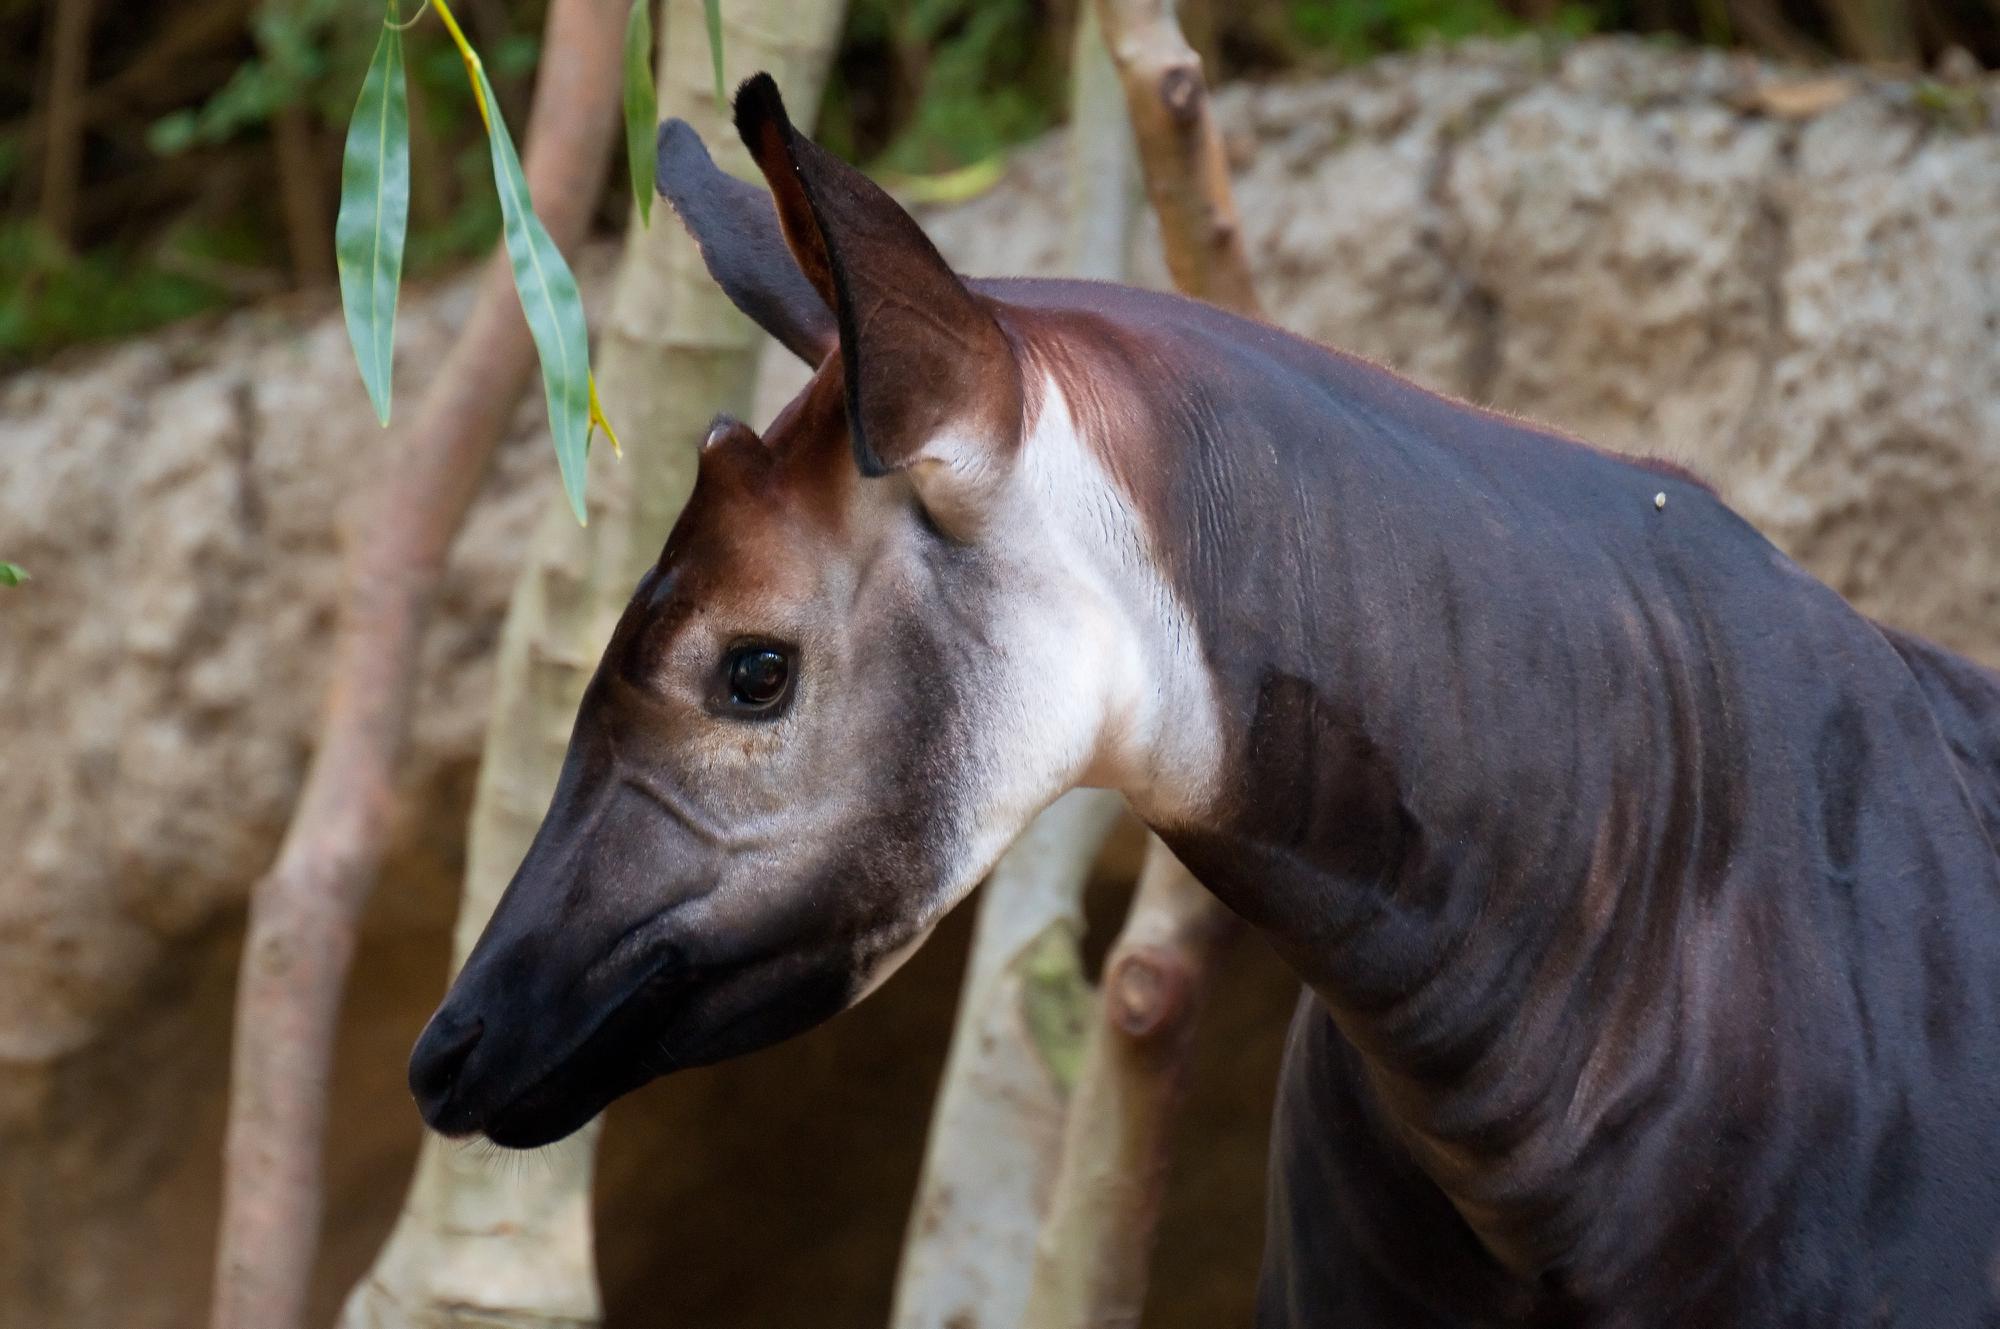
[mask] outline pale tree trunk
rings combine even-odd
[[[1107,835],[1123,812],[1123,800],[1110,790],[1075,790],[1045,811],[1007,852],[985,884],[940,1092],[933,1111],[923,1171],[908,1228],[891,1322],[895,1329],[1009,1329],[1021,1319],[1041,1216],[1054,1179],[1068,1094],[1074,1082],[1094,1001],[1081,964],[1082,890]]]
[[[489,264],[468,322],[405,426],[376,441],[382,474],[347,545],[331,680],[314,756],[275,865],[254,886],[236,1002],[231,1088],[212,1324],[215,1329],[296,1329],[303,1314],[321,1218],[321,1153],[333,1039],[358,925],[393,822],[396,769],[410,720],[417,652],[447,554],[503,429],[533,369],[533,348],[503,254]],[[572,248],[582,239],[603,190],[619,92],[619,47],[628,6],[621,0],[552,0],[526,146],[525,173],[543,220],[557,244]]]
[[[899,1272],[891,1323],[895,1329],[1013,1329],[1023,1314],[1041,1219],[1054,1183],[1067,1102],[1095,1001],[1081,969],[1082,892],[1104,841],[1122,811],[1122,799],[1107,790],[1076,790],[1056,802],[1015,843],[985,884]],[[1072,67],[1069,268],[1079,276],[1116,280],[1127,274],[1139,192],[1136,154],[1116,74],[1088,8],[1079,20]]]
[[[1137,151],[1116,68],[1105,45],[1099,14],[1092,4],[1082,6],[1072,47],[1071,110],[1069,133],[1069,198],[1068,269],[1073,276],[1119,282],[1127,278],[1143,189]]]
[[[1040,1237],[1025,1323],[1032,1329],[1120,1329],[1138,1324],[1167,1169],[1169,1134],[1186,1074],[1194,1024],[1212,969],[1237,926],[1234,919],[1155,838],[1127,919],[1107,961],[1098,1018],[1092,1025],[1079,1082],[1069,1110],[1054,1197]],[[1179,32],[1169,0],[1097,0],[1105,38],[1118,69],[1170,271],[1182,291],[1253,315],[1257,308],[1228,181],[1226,161],[1197,57]]]
[[[467,871],[454,941],[454,970],[476,941],[548,807],[582,693],[635,582],[654,559],[693,481],[696,443],[716,409],[747,415],[762,336],[722,298],[671,212],[659,207],[649,231],[634,217],[597,358],[603,404],[628,444],[623,464],[598,468],[589,496],[590,524],[580,529],[561,500],[552,501],[534,535],[500,641],[494,704],[472,816]],[[524,1168],[488,1152],[426,1137],[403,1214],[372,1269],[350,1294],[343,1329],[581,1329],[601,1319],[592,1243],[590,1189],[598,1127],[594,1125]],[[781,0],[735,0],[726,7],[725,59],[737,75],[768,68],[802,111],[817,106],[842,7],[829,0],[804,7]],[[662,113],[693,122],[727,167],[751,169],[714,101],[712,69],[699,0],[671,0],[661,21],[657,84]]]
[[[1140,1322],[1152,1245],[1167,1179],[1169,1136],[1185,1087],[1194,1027],[1213,970],[1237,923],[1156,838],[1151,838],[1137,893],[1107,963],[1098,1006],[1068,1115],[1055,1195],[1040,1234],[1025,1319],[1030,1329],[1126,1329]]]

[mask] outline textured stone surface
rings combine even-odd
[[[1870,612],[1997,663],[2000,656],[2000,277],[2000,141],[1901,84],[1855,80],[1852,95],[1808,120],[1781,119],[1755,110],[1786,75],[1720,52],[1671,56],[1639,42],[1599,41],[1551,57],[1532,42],[1380,62],[1339,80],[1228,90],[1218,100],[1234,163],[1248,250],[1274,321],[1390,365],[1428,385],[1571,430],[1603,445],[1686,461],[1783,547]],[[991,270],[1056,271],[1063,234],[1050,218],[1064,191],[1059,147],[1026,154],[1002,189],[932,224],[948,254]],[[1992,125],[2000,84],[1953,93]],[[1157,284],[1165,275],[1150,252],[1141,271]]]
[[[338,569],[338,516],[391,439],[373,424],[336,315],[319,302],[190,326],[0,385],[0,540],[35,579],[0,603],[1,843],[8,851],[0,868],[0,1323],[187,1324],[206,1278],[236,936],[248,887],[270,859],[302,776],[324,683]],[[549,469],[529,404],[456,552],[430,640],[400,830],[373,920],[376,971],[354,1003],[371,1093],[393,1114],[403,1031],[384,1039],[385,1009],[406,1010],[437,985],[495,638],[518,544]],[[400,383],[405,410],[470,302],[464,281],[404,300]],[[165,1267],[173,1278],[133,1284],[136,1271]]]
[[[0,906],[0,1058],[9,1064],[50,1060],[82,1048],[146,973],[148,953],[234,907],[269,857],[307,762],[330,636],[338,571],[336,518],[390,443],[366,411],[339,322],[316,307],[308,319],[276,309],[119,348],[78,369],[23,376],[0,388],[0,538],[35,579],[0,605],[8,705],[0,713],[0,748],[9,754],[0,839],[17,848]],[[446,768],[469,762],[481,729],[494,615],[510,579],[508,551],[526,522],[539,460],[526,430],[510,446],[457,552],[426,656],[409,803],[427,804]],[[402,376],[405,406],[465,309],[465,288],[404,302]],[[404,838],[406,857],[428,829],[417,823]]]
[[[1869,611],[2000,664],[2000,149],[1992,84],[1939,97],[1857,78],[1853,95],[1803,120],[1760,113],[1771,72],[1733,58],[1604,41],[1552,55],[1531,44],[1389,60],[1335,80],[1229,91],[1221,97],[1251,254],[1273,317],[1450,391],[1698,468],[1773,538]],[[331,308],[281,306],[178,330],[0,383],[0,553],[36,576],[0,601],[0,1324],[193,1325],[208,1277],[233,954],[245,891],[271,855],[305,763],[326,664],[341,507],[387,442],[372,423]],[[614,1321],[769,1325],[804,1299],[824,1325],[880,1323],[955,977],[948,950],[799,1046],[659,1085],[613,1116],[602,1210],[608,1305]],[[400,1059],[438,988],[493,644],[517,550],[555,475],[528,401],[457,551],[431,642],[398,842],[372,913],[339,1064],[323,1308],[359,1270],[398,1204],[414,1139]],[[1167,1222],[1155,1324],[1241,1322],[1255,1258],[1264,1095],[1288,988],[1261,959],[1225,1004]],[[1061,147],[1025,152],[996,191],[932,222],[945,250],[976,271],[1053,270],[1063,240]],[[399,381],[406,407],[468,304],[462,281],[405,299]]]

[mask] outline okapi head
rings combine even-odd
[[[772,80],[759,75],[738,92],[736,125],[771,187],[770,195],[721,173],[685,123],[661,129],[658,180],[733,301],[818,371],[763,435],[720,417],[701,446],[697,485],[657,564],[639,584],[583,700],[551,810],[485,932],[412,1055],[410,1084],[431,1127],[528,1147],[569,1134],[616,1097],[661,1073],[766,1046],[835,1014],[882,982],[1045,804],[1078,782],[1148,789],[1164,716],[1206,704],[1187,633],[1155,571],[1139,522],[1080,433],[1051,368],[1064,362],[1030,312],[979,294],[949,268],[912,219],[880,188],[793,130]]]

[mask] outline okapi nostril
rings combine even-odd
[[[425,1029],[412,1053],[409,1069],[409,1084],[422,1116],[437,1127],[452,1098],[464,1066],[483,1034],[484,1027],[482,1019],[459,1020],[440,1010]]]

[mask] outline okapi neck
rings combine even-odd
[[[1175,834],[1227,902],[1266,930],[1384,1076],[1442,1094],[1504,1059],[1523,1097],[1564,1090],[1557,1068],[1537,1066],[1561,1031],[1536,1028],[1542,1005],[1570,1007],[1627,926],[1679,907],[1682,879],[1725,862],[1740,808],[1729,757],[1737,738],[1700,610],[1655,553],[1653,496],[1671,484],[1684,523],[1722,513],[1708,493],[1552,439],[1457,440],[1410,434],[1357,413],[1287,504],[1268,490],[1242,550],[1230,555],[1263,575],[1213,598],[1196,616],[1227,719],[1226,792],[1204,825]],[[1540,482],[1504,472],[1539,463],[1553,473]],[[1524,1103],[1494,1104],[1512,1117]]]
[[[1398,1134],[1506,1264],[1527,1270],[1561,1258],[1571,1236],[1561,1199],[1603,1118],[1646,1089],[1650,1070],[1623,1040],[1652,1032],[1677,999],[1683,920],[1700,905],[1698,884],[1720,878],[1751,805],[1736,673],[1754,661],[1737,607],[1707,601],[1716,584],[1786,575],[1787,564],[1697,482],[1431,395],[1378,369],[1253,325],[1209,314],[1118,349],[1117,362],[1165,376],[1130,396],[1146,406],[1118,473],[1149,477],[1135,485],[1214,680],[1225,741],[1220,797],[1204,817],[1159,829],[1205,884],[1265,933],[1320,997],[1367,1064],[1370,1083]],[[1618,992],[1649,991],[1656,1005],[1621,1007]]]

